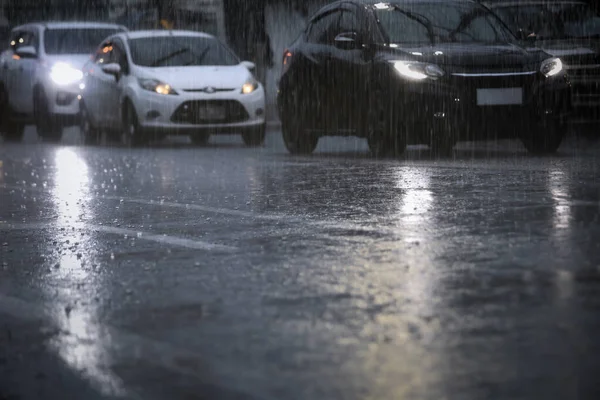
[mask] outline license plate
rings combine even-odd
[[[226,115],[225,114],[225,110],[223,107],[213,106],[208,106],[206,107],[201,107],[197,110],[197,114],[199,119],[206,120],[220,120],[225,119]]]
[[[523,104],[523,92],[522,88],[499,88],[497,89],[477,89],[477,105],[481,106],[498,105],[519,105]]]

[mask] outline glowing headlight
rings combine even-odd
[[[74,68],[66,63],[60,62],[53,65],[50,72],[50,77],[55,84],[60,85],[68,85],[76,83],[82,80],[83,74],[81,70]]]
[[[553,76],[561,72],[563,68],[562,61],[558,58],[551,58],[542,62],[540,69],[540,73],[541,72],[547,77]]]
[[[258,83],[254,80],[249,80],[249,81],[243,84],[241,92],[243,94],[249,94],[255,91],[258,87]]]
[[[144,89],[158,94],[169,95],[176,95],[178,94],[171,86],[167,84],[154,79],[139,79],[139,85]]]
[[[444,72],[441,68],[434,64],[430,64],[421,62],[405,61],[391,61],[395,68],[402,76],[411,80],[421,81],[428,78],[432,79],[436,79],[444,76]]]

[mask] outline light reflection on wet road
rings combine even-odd
[[[0,397],[38,398],[35,393],[51,398],[107,396],[150,399],[183,398],[257,399],[532,399],[599,398],[597,380],[600,322],[600,147],[568,142],[557,157],[527,157],[519,143],[462,145],[453,159],[434,160],[425,149],[414,148],[400,160],[374,160],[365,156],[366,144],[354,139],[327,139],[312,157],[291,157],[284,152],[279,135],[271,134],[264,149],[245,149],[237,139],[220,138],[207,149],[174,144],[136,150],[39,145],[0,145],[0,331]]]

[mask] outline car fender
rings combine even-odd
[[[138,102],[139,104],[140,89],[136,77],[129,76],[123,79],[127,80],[124,82],[120,97],[120,108],[119,106],[120,119],[122,120],[123,116],[122,113],[126,100],[130,100],[137,114],[139,115]]]

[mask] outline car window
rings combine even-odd
[[[10,39],[10,47],[14,50],[20,47],[29,46],[34,46],[37,50],[38,44],[37,38],[34,32],[28,31],[23,30],[23,31],[14,32]]]
[[[340,19],[338,32],[342,33],[343,32],[355,32],[360,33],[360,25],[359,20],[356,14],[349,10],[344,10]]]
[[[524,6],[519,6],[499,7],[494,10],[499,17],[512,29],[515,34],[519,29],[528,34],[535,34],[538,38],[549,37],[556,37],[561,36],[562,24],[555,14],[550,11],[545,5],[526,5]]]
[[[600,36],[600,16],[587,4],[549,4],[545,4],[499,7],[494,10],[512,29],[521,29],[529,34],[534,35],[539,39],[584,38],[595,38]]]
[[[122,29],[116,28],[61,28],[59,29],[46,29],[44,36],[44,40],[45,52],[50,55],[67,54],[88,54],[92,53],[98,44],[104,39],[114,34],[122,31]]]
[[[128,41],[132,62],[137,65],[149,67],[197,66],[230,66],[239,64],[239,60],[235,54],[227,47],[213,37],[195,36],[160,36],[158,37],[148,37],[129,39]]]
[[[389,37],[391,42],[396,43],[420,43],[429,41],[430,33],[426,24],[412,18],[405,14],[390,10],[385,12],[378,12],[378,18],[381,25]]]
[[[336,35],[338,31],[338,22],[342,13],[340,10],[336,10],[321,17],[312,23],[307,39],[309,42],[323,44],[333,44]]]
[[[475,3],[460,2],[432,3],[414,3],[409,7],[403,7],[395,5],[377,7],[375,13],[380,22],[381,29],[386,32],[392,43],[428,43],[435,42],[482,43],[504,43],[514,40],[514,37],[496,17],[486,9]]]

